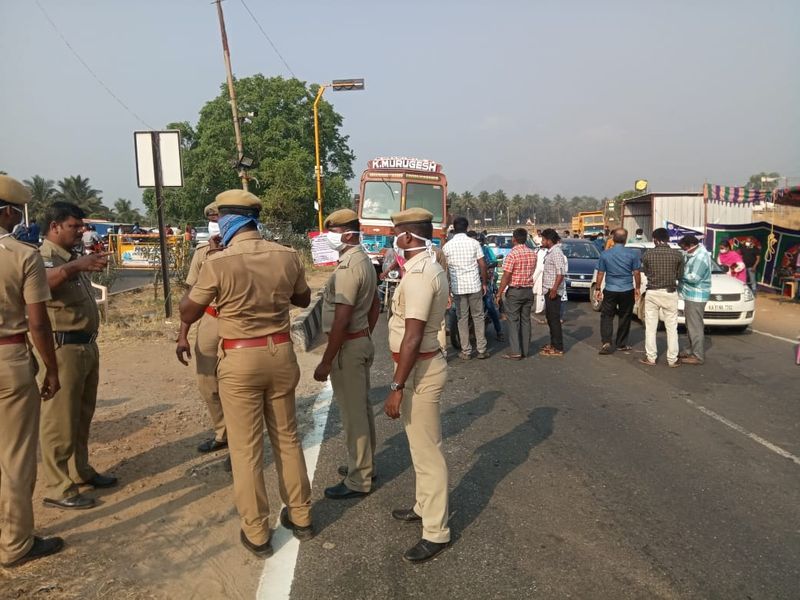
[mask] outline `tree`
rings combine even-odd
[[[234,81],[240,115],[254,113],[241,125],[245,156],[253,158],[255,163],[250,172],[250,191],[262,198],[264,220],[290,222],[295,229],[305,230],[316,225],[314,135],[312,106],[318,87],[295,79],[267,78],[260,74]],[[219,192],[242,186],[234,166],[236,151],[227,86],[222,85],[218,96],[204,104],[195,128],[185,121],[168,125],[181,131],[184,187],[163,192],[167,218],[181,222],[201,220],[203,209]],[[347,143],[348,137],[341,134],[342,117],[323,99],[319,105],[320,145],[324,192],[323,212],[328,213],[340,207],[353,205],[347,182],[354,176],[352,164],[355,158]],[[144,193],[144,203],[154,213],[154,196],[151,189]]]
[[[112,211],[112,217],[116,220],[125,223],[137,223],[143,220],[143,217],[138,209],[133,208],[130,201],[126,199],[120,198],[114,203]]]
[[[57,183],[58,189],[54,197],[55,200],[65,201],[75,204],[85,211],[88,217],[97,218],[110,218],[111,212],[102,202],[101,196],[102,192],[91,187],[89,179],[77,175],[64,178]]]
[[[781,175],[777,172],[761,172],[750,176],[750,177],[745,187],[749,189],[757,190],[772,191],[779,185],[779,180],[781,179]]]
[[[28,208],[29,214],[29,218],[31,222],[40,222],[44,217],[44,213],[56,197],[57,191],[54,186],[53,180],[47,179],[39,175],[35,175],[32,179],[23,181],[24,185],[30,190],[32,198]]]

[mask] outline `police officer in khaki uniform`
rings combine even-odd
[[[206,404],[214,430],[214,437],[205,441],[198,446],[198,452],[206,453],[226,448],[228,444],[223,411],[219,395],[216,371],[218,356],[219,339],[217,321],[217,311],[215,306],[211,305],[206,308],[198,324],[195,348],[196,371],[199,391]],[[187,286],[191,287],[196,283],[201,267],[209,255],[219,250],[218,239],[210,238],[209,243],[197,247],[192,258],[186,280]],[[176,351],[177,358],[183,365],[188,365],[187,358],[192,359],[188,338],[189,324],[181,322]],[[218,222],[218,211],[214,202],[204,208],[204,216],[212,222]]]
[[[288,506],[281,511],[280,520],[300,541],[312,538],[310,486],[295,417],[295,390],[300,374],[289,333],[290,305],[304,307],[310,304],[310,293],[300,256],[292,249],[264,240],[257,229],[257,219],[261,206],[260,198],[242,190],[230,190],[217,195],[216,202],[219,212],[220,237],[225,250],[207,257],[195,284],[180,302],[181,319],[188,324],[198,320],[212,301],[216,301],[221,350],[217,374],[227,429],[233,473],[234,500],[240,516],[242,544],[257,556],[265,558],[271,555],[269,509],[263,474],[263,428],[266,423],[278,477],[281,499]]]
[[[23,207],[30,199],[30,192],[18,180],[0,174],[0,315],[0,566],[11,567],[60,551],[64,541],[59,537],[43,538],[33,535],[34,519],[32,501],[37,469],[37,439],[41,402],[49,403],[60,387],[52,333],[45,303],[51,297],[42,260],[35,248],[16,240],[10,233],[23,219]],[[33,361],[28,349],[26,333],[29,329],[34,344],[40,354],[45,371],[40,391],[36,385]]]
[[[107,254],[96,253],[78,257],[71,250],[81,241],[84,213],[77,205],[66,202],[54,202],[46,213],[46,237],[40,249],[47,272],[47,280],[52,296],[47,307],[55,339],[61,389],[51,400],[43,405],[40,426],[40,440],[46,489],[44,505],[64,509],[85,509],[95,506],[95,499],[79,493],[79,486],[86,485],[96,488],[106,488],[116,485],[117,477],[99,474],[89,463],[88,442],[91,422],[95,411],[99,373],[99,352],[96,341],[99,325],[99,313],[88,273],[102,271],[107,265]]]
[[[325,490],[325,497],[332,499],[344,499],[364,496],[370,492],[375,472],[373,463],[376,444],[374,416],[368,397],[370,386],[370,371],[374,356],[374,346],[370,335],[379,317],[380,305],[377,293],[377,275],[369,257],[361,246],[358,216],[352,209],[341,209],[331,214],[325,222],[327,240],[330,246],[339,252],[339,261],[324,290],[322,313],[322,329],[328,336],[328,345],[313,375],[317,381],[325,381],[330,376],[335,397],[340,409],[348,456],[348,465],[338,470],[345,477],[342,482]]]
[[[450,532],[448,526],[448,472],[442,449],[440,402],[447,376],[447,362],[442,353],[438,338],[448,301],[447,277],[441,266],[436,262],[432,244],[432,213],[420,208],[412,208],[392,215],[395,231],[395,250],[406,258],[405,273],[394,295],[389,330],[389,345],[395,365],[394,377],[385,404],[385,412],[392,420],[402,416],[416,476],[416,502],[413,508],[392,510],[392,517],[407,522],[422,521],[422,539],[404,554],[404,559],[413,563],[423,562],[436,556],[450,544]]]

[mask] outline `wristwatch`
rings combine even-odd
[[[404,389],[405,385],[405,384],[393,382],[390,385],[390,390],[394,392]]]

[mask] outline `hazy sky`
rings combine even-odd
[[[365,77],[366,92],[325,94],[341,114],[357,158],[356,173],[375,155],[412,155],[441,161],[454,191],[501,185],[512,191],[610,196],[631,187],[634,178],[649,178],[653,191],[697,190],[704,181],[730,185],[743,184],[751,173],[771,169],[800,179],[800,1],[578,1],[442,0],[390,2],[245,0],[299,78],[312,83],[345,77]],[[145,128],[110,97],[72,55],[32,0],[0,0],[0,113],[2,117],[0,168],[21,179],[38,174],[54,179],[76,174],[90,177],[110,206],[118,196],[140,201],[135,179],[132,130]],[[218,93],[224,72],[215,6],[206,0],[39,0],[68,40],[105,83],[147,123],[157,128],[171,121],[197,121],[200,106]],[[236,76],[289,74],[238,0],[223,3]]]

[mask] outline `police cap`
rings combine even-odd
[[[433,217],[432,213],[422,208],[416,207],[392,214],[391,219],[394,225],[408,225],[415,224],[432,223]]]
[[[324,222],[324,227],[327,228],[347,225],[358,221],[358,216],[356,212],[350,209],[344,208],[346,209],[341,209],[334,212],[329,215]]]
[[[239,189],[235,189],[225,191],[217,195],[214,203],[219,211],[224,208],[238,209],[248,211],[252,211],[259,212],[262,206],[261,200],[253,194],[247,191]]]
[[[216,201],[207,205],[204,209],[204,215],[206,218],[213,215],[218,215],[219,212]]]
[[[0,201],[10,204],[17,205],[26,205],[31,199],[31,193],[24,185],[12,177],[4,175],[0,175]]]

